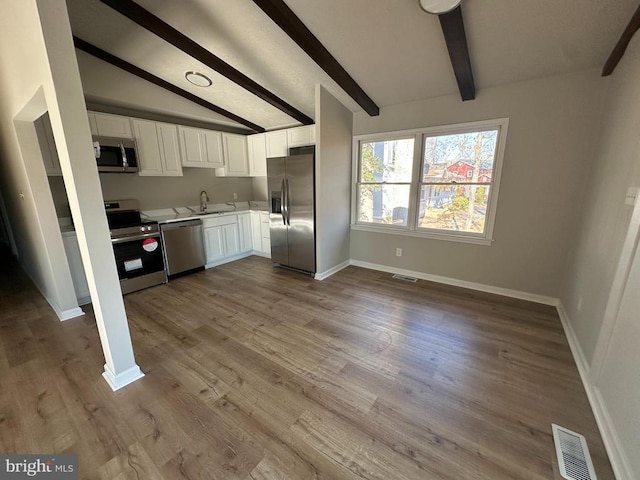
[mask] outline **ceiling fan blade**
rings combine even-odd
[[[440,14],[439,18],[452,65],[462,99],[464,101],[475,99],[476,93],[468,46],[465,31],[461,7],[459,6],[448,13]]]

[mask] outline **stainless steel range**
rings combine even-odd
[[[134,200],[113,200],[104,202],[122,293],[125,294],[167,282],[159,226],[157,222],[148,222],[141,219],[138,202]]]

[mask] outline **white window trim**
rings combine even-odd
[[[495,119],[398,131],[359,135],[353,137],[351,215],[351,229],[355,230],[415,237],[427,238],[483,245],[491,245],[494,241],[493,235],[498,202],[499,190],[509,122],[508,118]],[[422,229],[417,229],[417,209],[420,168],[422,164],[423,137],[441,134],[453,134],[492,129],[498,128],[499,132],[492,178],[488,212],[485,221],[485,234],[476,234],[467,232],[445,231]],[[410,189],[409,212],[413,213],[409,217],[407,226],[384,226],[357,222],[357,204],[360,152],[359,144],[363,141],[385,141],[410,138],[415,137],[414,144],[413,176]]]

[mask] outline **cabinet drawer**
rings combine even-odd
[[[238,223],[237,215],[224,215],[224,216],[208,218],[203,218],[203,227],[206,228],[211,227]]]

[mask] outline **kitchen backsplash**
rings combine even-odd
[[[251,178],[216,177],[213,170],[205,169],[186,168],[182,177],[142,177],[137,175],[119,174],[100,174],[103,195],[105,199],[116,199],[133,198],[139,201],[141,209],[145,210],[171,208],[177,205],[190,205],[199,203],[199,195],[202,190],[206,191],[212,203],[221,203],[253,200],[253,183]],[[234,193],[238,195],[234,200]]]

